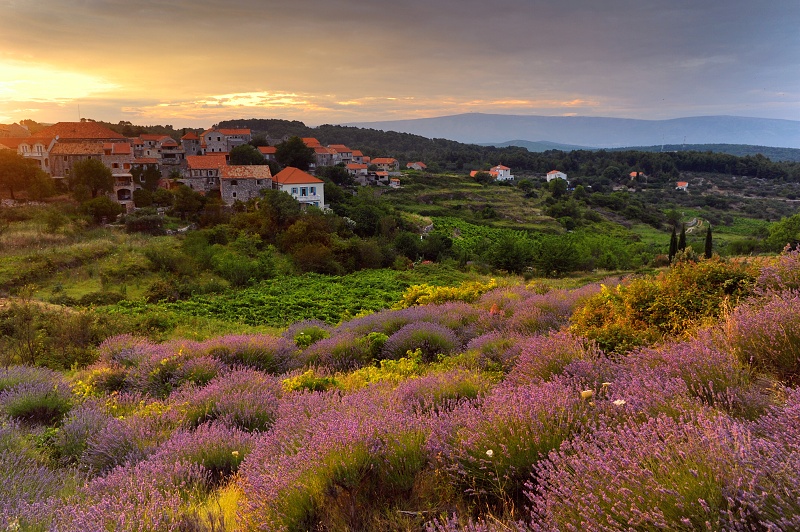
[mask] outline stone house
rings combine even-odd
[[[245,202],[259,197],[262,190],[272,188],[273,181],[269,166],[265,165],[229,165],[220,167],[220,197],[228,206],[237,201]]]
[[[377,166],[379,170],[387,172],[395,172],[399,171],[399,163],[396,159],[392,158],[382,157],[376,157],[378,158],[372,159],[371,163]]]
[[[227,159],[225,154],[208,155],[190,156],[186,157],[187,165],[183,177],[178,179],[178,182],[182,183],[201,194],[205,194],[211,191],[220,189],[220,170],[227,165]]]

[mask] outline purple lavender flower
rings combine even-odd
[[[383,358],[398,359],[405,356],[408,351],[414,351],[419,348],[422,353],[422,360],[427,362],[435,361],[438,355],[447,355],[462,347],[457,337],[451,329],[435,323],[425,322],[407,324],[388,338],[383,348]]]

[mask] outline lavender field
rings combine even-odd
[[[67,373],[26,366],[0,367],[0,528],[11,530],[212,530],[324,531],[355,530],[501,531],[602,530],[800,530],[800,254],[789,253],[757,265],[717,260],[681,263],[654,277],[607,281],[573,290],[548,289],[542,285],[486,286],[482,292],[451,290],[446,301],[381,311],[332,326],[320,321],[297,322],[279,335],[241,335],[157,344],[132,334],[105,340],[93,366]]]

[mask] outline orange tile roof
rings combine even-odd
[[[263,154],[275,154],[277,150],[275,146],[260,146],[262,147],[258,147],[259,152]]]
[[[336,153],[335,150],[333,150],[329,148],[321,146],[316,146],[312,148],[314,148],[315,154],[327,154],[332,155]]]
[[[346,165],[347,170],[348,169],[355,170],[363,169],[367,169],[368,165],[367,164],[355,163],[350,163]]]
[[[156,141],[160,141],[166,135],[152,134],[142,134],[138,136],[140,139],[145,140]]]
[[[51,155],[100,155],[104,153],[102,141],[80,141],[78,142],[57,142],[51,151]]]
[[[363,153],[359,150],[353,150],[352,153],[353,157],[363,157]]]
[[[316,147],[321,146],[320,142],[315,138],[302,138],[302,140],[307,147]]]
[[[494,167],[493,166],[493,170],[510,170],[510,168],[506,166],[502,165],[498,165]]]
[[[413,167],[414,166],[418,166],[421,168],[427,168],[426,164],[422,162],[417,161],[419,162],[411,162],[407,163],[406,167],[409,168]]]
[[[158,160],[155,158],[138,158],[134,159],[133,164],[157,164]]]
[[[124,139],[125,137],[100,124],[95,122],[88,121],[86,122],[60,122],[39,131],[33,136],[37,138],[53,138],[57,136],[61,139],[74,139],[79,140],[102,139]]]
[[[113,155],[129,155],[132,153],[131,144],[124,142],[117,142],[115,143],[104,143],[103,146],[104,151],[109,149]]]
[[[683,187],[688,186],[688,182],[682,181],[676,183],[678,187]]]
[[[397,159],[391,158],[382,157],[380,158],[376,158],[372,160],[373,165],[374,164],[393,164],[397,163]]]
[[[344,145],[333,144],[328,146],[330,148],[336,150],[336,152],[341,153],[348,152],[352,153],[352,150]]]
[[[10,149],[18,149],[19,144],[26,144],[30,146],[37,144],[41,144],[47,146],[52,140],[52,138],[17,137],[1,137],[0,142],[2,144]]]
[[[187,164],[190,169],[219,169],[227,164],[226,157],[224,154],[211,154],[209,155],[191,155],[186,157]]]
[[[274,181],[283,185],[288,184],[324,183],[323,181],[295,167],[286,167],[273,177]]]
[[[181,137],[181,140],[196,140],[200,138],[197,135],[194,131],[189,131],[191,132],[187,133]]]
[[[557,170],[552,170],[548,172],[547,175],[549,175],[557,173],[563,173]]]
[[[271,179],[272,177],[269,166],[265,165],[229,165],[220,168],[220,178],[225,179]]]
[[[388,177],[388,172],[384,171],[378,171],[374,173],[376,173],[376,176],[383,177]]]
[[[251,130],[249,129],[218,129],[219,132],[225,135],[249,135],[251,134]]]

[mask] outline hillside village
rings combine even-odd
[[[277,146],[261,146],[257,148],[266,164],[235,165],[230,162],[230,152],[237,147],[252,143],[251,129],[210,128],[200,133],[186,132],[178,141],[169,135],[149,134],[127,137],[93,121],[85,120],[78,122],[59,122],[31,134],[25,127],[16,125],[0,141],[0,150],[9,149],[38,164],[40,169],[57,181],[67,181],[75,163],[89,159],[98,159],[110,170],[114,178],[113,199],[130,211],[134,208],[134,192],[143,185],[136,177],[147,171],[156,170],[160,176],[157,187],[169,189],[182,184],[203,195],[218,193],[226,205],[257,198],[263,189],[275,189],[287,192],[303,206],[326,207],[324,181],[315,176],[318,167],[343,166],[356,183],[364,185],[400,187],[400,162],[392,157],[371,158],[342,144],[322,145],[316,138],[302,138],[303,144],[313,151],[313,160],[307,171],[288,166],[273,175],[269,163],[276,160]],[[427,166],[419,160],[407,163],[406,168],[422,170]],[[271,139],[274,145],[289,139]]]

